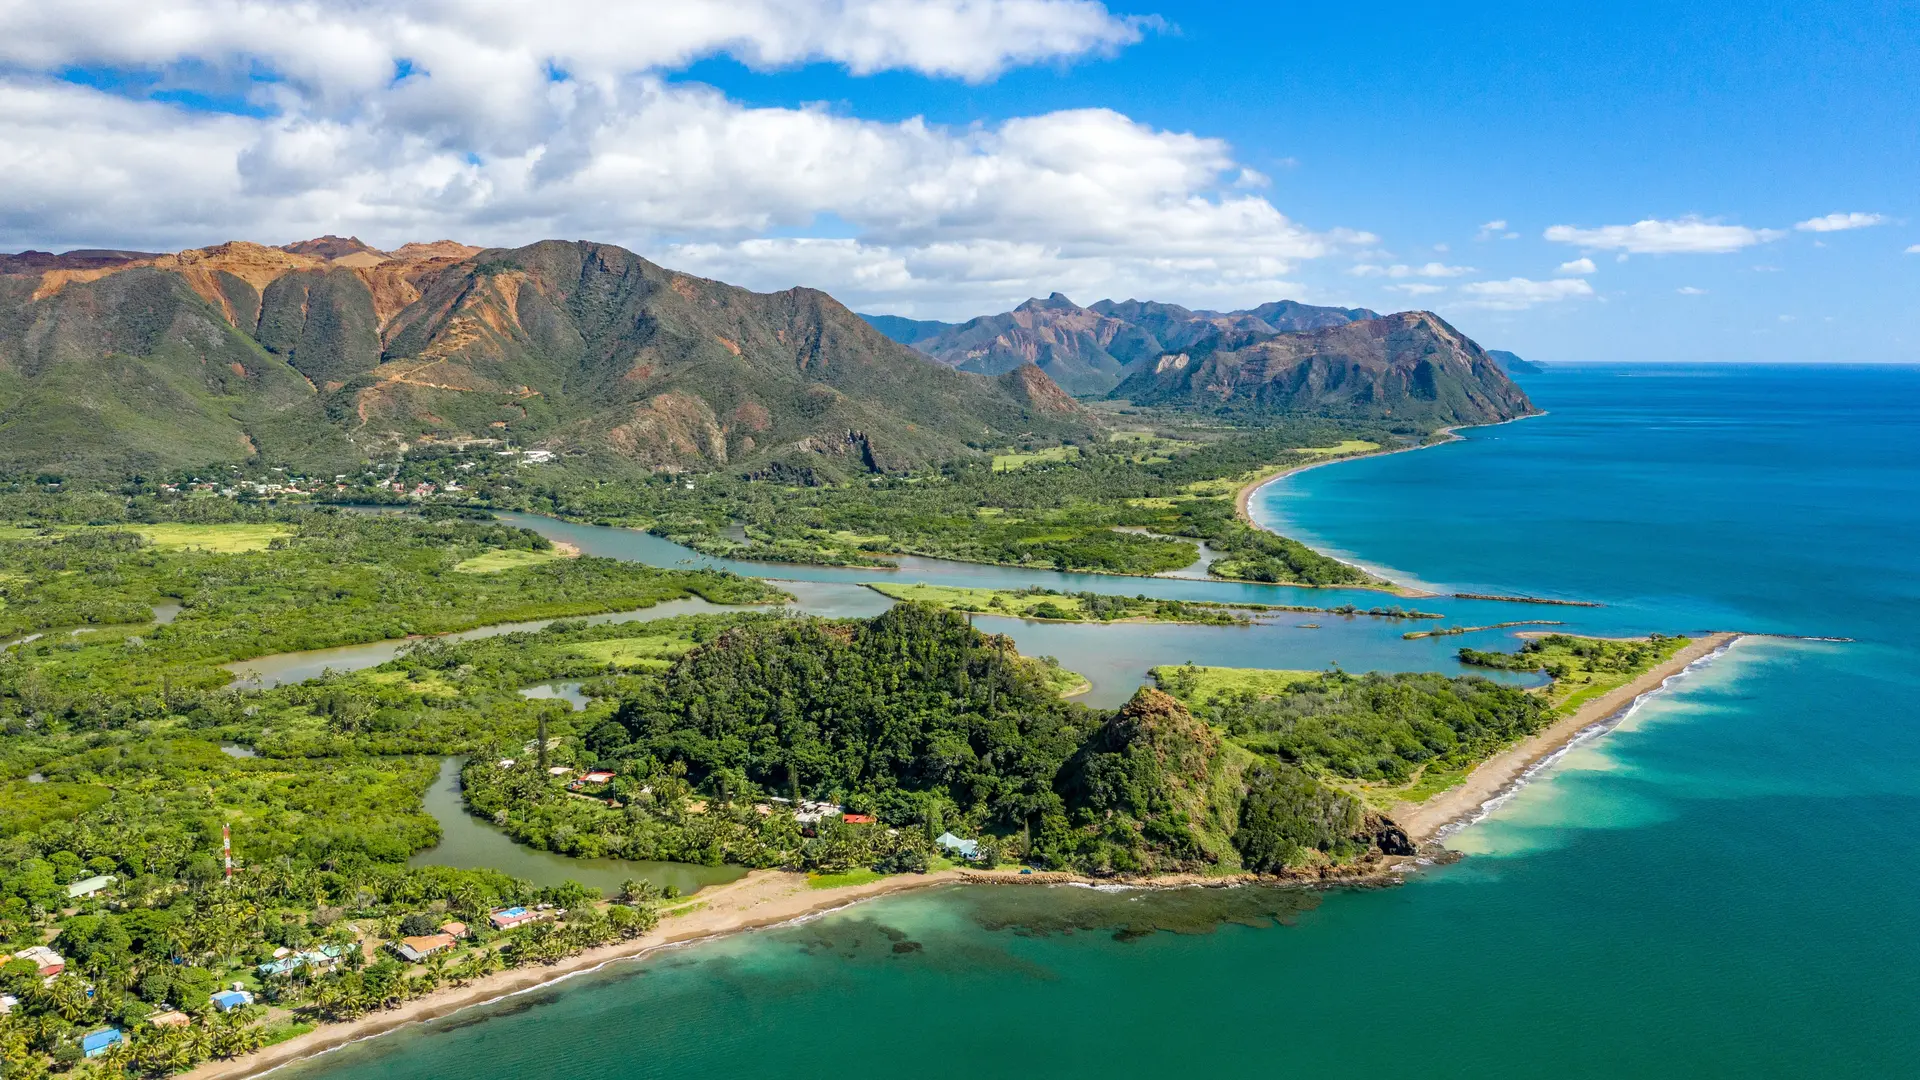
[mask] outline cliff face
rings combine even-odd
[[[1062,435],[1089,431],[1089,420],[1038,371],[1001,382],[930,366],[821,292],[803,289],[765,295],[670,271],[612,245],[550,241],[515,250],[478,250],[446,240],[382,253],[352,238],[324,237],[277,249],[239,242],[171,254],[95,253],[9,256],[0,271],[0,467],[142,469],[194,466],[264,454],[291,464],[343,462],[405,442],[509,437],[519,444],[616,455],[642,465],[675,469],[786,461],[834,471],[909,467],[1025,434]]]
[[[1531,402],[1481,347],[1430,312],[1405,312],[1304,333],[1283,334],[1236,348],[1169,353],[1134,372],[1113,394],[1143,405],[1187,406],[1241,414],[1312,413],[1404,419],[1425,424],[1461,425],[1497,422],[1534,412]]]
[[[881,323],[928,355],[957,369],[995,375],[1031,363],[1070,393],[1083,396],[1104,395],[1140,366],[1166,353],[1213,343],[1245,344],[1274,334],[1343,324],[1375,315],[1364,309],[1324,308],[1284,301],[1236,312],[1193,311],[1177,305],[1131,300],[1120,302],[1104,300],[1083,308],[1058,292],[1045,299],[1031,299],[1008,313],[979,317],[966,323],[928,332],[925,324],[905,325],[905,319]]]

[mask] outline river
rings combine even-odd
[[[441,843],[410,858],[409,865],[493,869],[544,887],[570,880],[599,889],[606,895],[615,895],[627,880],[642,879],[689,894],[704,886],[735,880],[746,872],[744,868],[633,860],[576,858],[534,849],[513,841],[503,830],[479,820],[466,812],[460,791],[461,758],[443,759],[437,778],[425,796],[425,808],[442,827]]]

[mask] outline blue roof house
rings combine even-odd
[[[242,990],[228,990],[211,995],[210,999],[213,1005],[222,1012],[226,1012],[242,1006],[251,1004],[254,999],[252,993]]]
[[[943,848],[958,854],[964,859],[971,860],[978,858],[977,841],[972,839],[964,839],[956,836],[950,832],[944,832],[936,839],[936,843]]]
[[[111,1047],[123,1041],[123,1033],[114,1027],[92,1032],[81,1039],[81,1049],[84,1057],[91,1058],[105,1054]]]

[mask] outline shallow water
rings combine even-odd
[[[565,700],[575,712],[586,709],[592,700],[582,692],[583,682],[569,680],[544,682],[521,688],[518,692],[521,696],[534,700]]]
[[[439,844],[410,858],[411,866],[447,866],[470,869],[491,868],[544,887],[570,880],[601,889],[604,895],[614,895],[627,880],[642,879],[690,893],[704,886],[737,880],[746,870],[733,866],[705,866],[654,861],[576,858],[526,847],[513,841],[505,832],[468,814],[460,795],[460,758],[444,759],[438,777],[425,796],[425,809],[440,823],[443,835]]]
[[[393,639],[350,646],[276,654],[221,665],[237,676],[232,685],[245,688],[261,688],[305,681],[331,671],[344,673],[377,666],[395,658],[413,639]],[[696,596],[663,602],[640,610],[577,617],[588,624],[641,622],[677,616],[735,611],[743,609],[712,604]],[[514,632],[537,631],[559,619],[544,619],[494,624],[444,635],[452,641],[473,640]]]
[[[946,1078],[1021,1072],[1067,1076],[1292,1075],[1642,1077],[1911,1075],[1920,1049],[1920,869],[1907,857],[1920,811],[1920,659],[1911,641],[1920,586],[1920,369],[1558,368],[1525,383],[1550,415],[1477,432],[1448,447],[1309,470],[1266,489],[1255,508],[1293,532],[1410,578],[1480,591],[1595,598],[1607,609],[1535,609],[1601,632],[1735,628],[1859,638],[1854,644],[1754,638],[1679,681],[1450,842],[1470,856],[1393,889],[1338,891],[1270,905],[1191,893],[1177,912],[1155,909],[1152,895],[1015,887],[951,889],[887,899],[797,926],[674,951],[339,1052],[296,1075],[381,1080],[428,1078],[913,1075]],[[1302,646],[1359,669],[1358,649],[1443,655],[1459,644],[1302,636]]]

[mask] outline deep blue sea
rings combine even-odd
[[[1316,894],[1250,889],[1155,894],[1062,888],[954,888],[877,902],[795,926],[672,951],[341,1051],[295,1071],[304,1079],[916,1076],[1880,1077],[1920,1075],[1920,648],[1920,368],[1616,366],[1556,367],[1523,383],[1548,415],[1475,431],[1447,446],[1313,469],[1265,488],[1254,509],[1278,529],[1399,577],[1453,590],[1579,597],[1608,606],[1554,611],[1594,631],[1727,629],[1857,639],[1846,643],[1754,637],[1683,678],[1449,842],[1469,857],[1393,888]],[[1324,653],[1341,639],[1305,638]]]

